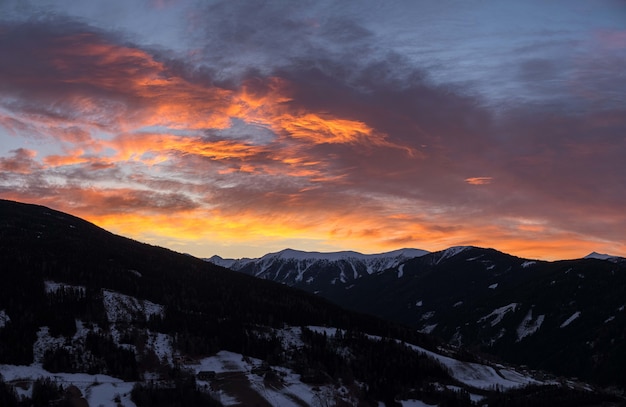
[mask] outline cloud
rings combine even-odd
[[[431,72],[413,56],[382,46],[385,36],[363,14],[352,18],[338,4],[336,17],[311,3],[296,4],[215,2],[189,13],[189,49],[165,50],[72,18],[49,18],[1,24],[0,54],[14,57],[0,59],[0,137],[25,146],[0,155],[0,195],[38,202],[81,215],[119,232],[154,239],[170,239],[198,246],[203,242],[243,242],[249,246],[293,240],[321,246],[377,251],[403,245],[434,250],[457,244],[487,245],[521,254],[553,258],[582,246],[605,245],[624,251],[622,234],[626,224],[622,209],[626,203],[623,133],[626,113],[620,105],[599,103],[598,108],[578,109],[602,97],[617,73],[609,66],[596,67],[590,59],[556,61],[540,53],[514,60],[515,83],[533,83],[539,93],[555,85],[573,98],[566,102],[522,103],[492,108],[473,86],[435,82]],[[609,50],[620,50],[620,33],[596,36]],[[179,3],[153,2],[154,9],[179,7]],[[575,74],[588,68],[603,78]],[[569,81],[564,88],[561,69],[566,65]],[[548,49],[565,40],[555,37]]]
[[[490,184],[493,179],[492,177],[471,177],[465,179],[465,182],[471,185],[485,185]]]
[[[25,174],[29,174],[41,168],[34,158],[36,157],[37,153],[36,151],[19,148],[20,149],[10,151],[13,155],[7,158],[0,157],[0,170],[10,173]]]

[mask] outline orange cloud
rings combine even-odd
[[[365,252],[378,252],[405,247],[416,247],[433,251],[456,245],[473,245],[493,248],[523,257],[549,259],[576,258],[595,250],[613,253],[624,253],[626,246],[605,242],[583,235],[551,228],[547,225],[541,228],[525,227],[534,223],[512,221],[511,226],[487,224],[478,219],[468,219],[464,222],[403,212],[403,208],[383,207],[365,199],[360,206],[337,200],[332,206],[319,202],[308,202],[302,194],[278,194],[270,191],[257,196],[257,204],[248,203],[242,208],[229,209],[219,202],[204,204],[192,201],[184,195],[126,188],[106,189],[64,187],[55,189],[45,196],[29,197],[18,191],[3,194],[4,198],[36,202],[80,216],[114,232],[143,241],[191,252],[199,256],[208,256],[226,242],[263,248],[272,247],[280,248],[287,244],[309,250],[327,250],[356,249]],[[271,208],[262,203],[265,198],[275,202],[276,207]]]
[[[164,134],[154,134],[140,133],[136,134],[122,134],[107,144],[117,151],[117,160],[136,160],[143,161],[142,156],[147,153],[152,153],[164,160],[168,159],[170,155],[183,154],[192,154],[216,160],[223,160],[236,158],[244,159],[264,151],[263,147],[248,144],[229,140],[219,140],[215,141],[205,140],[198,137],[180,136]],[[146,161],[154,161],[154,158]]]
[[[472,178],[467,178],[466,177],[465,182],[471,185],[486,185],[491,183],[493,179],[492,177],[470,177]]]
[[[183,249],[194,246],[197,255],[212,255],[212,246],[229,242],[267,248],[267,243],[306,242],[304,249],[340,248],[376,252],[408,245],[434,251],[461,244],[493,247],[522,256],[553,258],[581,256],[581,250],[625,253],[624,245],[558,229],[566,217],[543,223],[504,219],[502,214],[524,207],[525,214],[535,210],[522,199],[515,201],[516,209],[505,203],[487,205],[476,196],[498,189],[506,197],[506,182],[500,182],[467,198],[465,187],[453,192],[448,179],[477,186],[491,184],[493,177],[460,177],[471,170],[462,140],[451,139],[437,117],[405,108],[424,95],[404,91],[400,102],[387,111],[377,103],[365,105],[376,119],[357,109],[306,108],[308,102],[296,99],[295,83],[277,77],[248,79],[225,87],[183,72],[145,51],[113,43],[91,32],[52,39],[49,48],[34,52],[46,75],[25,74],[4,80],[2,89],[22,85],[11,97],[20,98],[26,109],[0,111],[0,124],[12,137],[47,138],[38,162],[35,150],[19,149],[0,159],[0,191],[3,197],[42,203],[86,218],[116,232],[167,246],[173,241]],[[528,155],[510,162],[526,171],[555,161],[552,155],[539,154],[528,144]],[[524,192],[532,194],[544,178],[508,177],[513,180],[528,179]],[[595,149],[615,146],[617,138],[607,137],[603,144],[595,142]],[[410,144],[414,142],[429,153],[420,157]],[[494,164],[494,174],[504,181],[506,172]],[[613,214],[593,216],[609,224]],[[577,155],[595,157],[599,152],[583,150]],[[466,134],[461,124],[449,134]],[[483,158],[480,151],[471,151],[473,161]],[[617,177],[610,185],[623,185]],[[51,140],[55,151],[46,151]],[[567,128],[563,122],[550,127]],[[609,39],[621,43],[621,35]],[[245,123],[242,131],[233,123]],[[561,208],[554,197],[551,206]],[[584,204],[575,208],[584,213]]]
[[[88,158],[84,157],[84,151],[79,149],[66,155],[49,155],[44,158],[44,163],[48,166],[52,167],[56,167],[68,165],[79,164],[85,163],[90,161]]]
[[[303,139],[317,144],[330,143],[353,143],[359,141],[367,141],[368,137],[372,137],[373,130],[368,126],[362,122],[333,118],[323,118],[317,114],[307,113],[299,116],[287,115],[276,118],[281,130],[288,132],[289,136],[298,139]]]

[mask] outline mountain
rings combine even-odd
[[[522,364],[559,374],[580,377],[602,385],[626,386],[626,262],[623,258],[593,254],[582,259],[551,262],[523,259],[490,249],[462,246],[402,260],[394,264],[386,262],[382,267],[349,280],[309,277],[312,284],[294,283],[294,279],[276,279],[275,276],[298,275],[299,271],[290,260],[284,259],[280,265],[271,265],[278,273],[260,275],[316,293],[342,306],[406,324],[461,348],[492,355],[512,363]],[[314,271],[321,275],[337,275],[337,266],[328,260]],[[264,263],[258,259],[254,264],[258,267]],[[250,268],[242,267],[240,271],[249,272]],[[324,264],[330,265],[329,270],[322,268]]]
[[[430,404],[468,406],[479,403],[494,406],[514,402],[518,405],[594,405],[623,402],[622,398],[575,381],[558,382],[554,377],[490,362],[468,352],[460,353],[433,338],[399,324],[345,310],[321,298],[287,286],[233,272],[199,259],[115,235],[78,218],[44,207],[0,200],[0,405],[4,406],[194,406],[245,405],[278,406],[417,405]]]
[[[626,262],[626,258],[611,255],[607,254],[603,254],[595,252],[593,252],[583,258],[588,259],[592,259],[607,260],[615,263]]]
[[[378,254],[363,254],[351,251],[334,252],[326,253],[301,251],[290,249],[286,249],[280,252],[267,254],[257,259],[223,259],[218,256],[214,256],[207,260],[212,263],[256,277],[277,282],[316,293],[325,288],[337,284],[349,284],[358,279],[376,272],[394,267],[409,259],[425,255],[427,251],[416,249],[404,249]]]

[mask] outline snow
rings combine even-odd
[[[583,258],[588,259],[594,259],[605,260],[609,260],[617,258],[617,256],[610,255],[608,254],[598,253],[594,251]]]
[[[308,326],[307,328],[312,331],[319,334],[326,334],[326,336],[330,337],[336,335],[337,329],[338,328],[332,327],[328,327],[312,326]]]
[[[567,327],[569,325],[576,319],[580,316],[581,312],[579,311],[577,311],[561,324],[560,327],[561,328]]]
[[[417,307],[421,307],[423,306],[423,302],[422,300],[418,300],[415,305]]]
[[[298,274],[301,275],[313,264],[319,261],[334,262],[343,261],[364,263],[368,274],[398,266],[402,262],[408,259],[422,256],[429,253],[425,250],[406,248],[389,252],[374,254],[364,254],[352,251],[328,252],[312,252],[287,249],[273,253],[269,253],[259,258],[252,259],[248,258],[238,259],[224,259],[216,255],[205,260],[224,267],[230,268],[234,270],[239,270],[251,263],[256,263],[260,266],[256,276],[260,275],[269,269],[274,262],[279,261],[293,261],[297,262]],[[359,277],[356,269],[352,263],[354,278]]]
[[[165,361],[170,365],[173,365],[173,358],[174,350],[172,345],[173,341],[170,336],[162,333],[158,333],[152,332],[149,329],[147,332],[147,336],[146,346],[154,350],[155,354],[159,357],[160,360]]]
[[[511,369],[503,368],[496,368],[489,366],[475,363],[459,361],[455,359],[432,352],[414,345],[409,346],[435,359],[445,366],[449,368],[453,377],[459,381],[471,387],[483,389],[491,389],[497,386],[504,389],[514,388],[526,385],[532,383],[539,383],[534,379],[523,375]]]
[[[398,268],[398,275],[397,273],[398,278],[404,277],[403,276],[404,272],[404,268],[405,264],[401,264]]]
[[[220,351],[216,355],[202,359],[195,364],[189,366],[196,374],[202,371],[211,371],[221,375],[223,383],[224,378],[244,376],[251,389],[273,406],[296,407],[301,406],[303,402],[307,405],[314,405],[316,398],[341,395],[341,389],[337,390],[332,386],[315,386],[302,383],[299,376],[290,369],[282,367],[272,367],[282,379],[283,386],[276,388],[266,385],[262,376],[252,373],[253,368],[262,365],[262,360],[244,356],[240,354],[227,351]],[[237,406],[242,404],[234,394],[228,394],[225,390],[220,390],[218,395],[219,399],[224,406]],[[323,332],[337,332],[334,328],[315,327]],[[295,334],[295,328],[290,328],[286,330]],[[197,380],[200,385],[203,381]],[[342,398],[349,397],[344,394]]]
[[[496,309],[489,314],[479,319],[477,322],[481,323],[495,316],[490,323],[492,327],[500,323],[506,314],[517,309],[518,305],[517,303],[512,303],[505,306]]]
[[[611,316],[607,318],[604,322],[605,324],[614,320],[616,318],[613,316]]]
[[[0,328],[3,328],[7,323],[11,321],[10,317],[8,315],[5,310],[0,310]]]
[[[352,251],[328,252],[309,252],[290,249],[286,249],[276,253],[271,253],[264,256],[260,259],[269,258],[267,257],[286,259],[305,260],[309,259],[335,261],[350,259],[358,259],[363,261],[384,258],[398,258],[396,257],[410,258],[419,257],[429,253],[428,252],[420,249],[401,249],[389,252],[374,254],[364,254]]]
[[[76,332],[74,335],[73,340],[77,340],[81,338],[86,338],[87,335],[90,331],[95,332],[99,332],[101,328],[97,326],[97,324],[92,325],[91,329],[86,328],[84,325],[83,321],[77,319],[75,320],[76,328]]]
[[[44,281],[45,289],[46,293],[54,293],[60,290],[64,290],[65,288],[77,290],[84,294],[85,292],[86,294],[86,287],[84,286],[78,286],[62,283],[51,281]]]
[[[537,261],[526,261],[521,264],[522,269],[523,268],[527,268],[537,263],[535,262]]]
[[[220,351],[214,356],[201,359],[197,364],[190,366],[195,370],[196,374],[202,371],[213,371],[217,373],[240,371],[245,371],[250,367],[250,363],[244,362],[243,355],[227,351]]]
[[[135,383],[127,382],[112,382],[100,383],[100,377],[97,378],[99,383],[87,388],[85,396],[90,406],[114,406],[118,404],[114,402],[116,396],[120,396],[120,404],[126,407],[136,406],[131,400],[129,396]]]
[[[219,266],[227,268],[234,270],[238,270],[244,267],[248,264],[260,260],[257,258],[245,258],[235,259],[229,258],[225,259],[217,255],[211,257],[202,259]]]
[[[437,326],[438,325],[436,322],[435,324],[427,325],[418,331],[425,334],[431,334]]]
[[[454,304],[453,303],[453,307],[457,307],[463,305],[463,301],[459,301]]]
[[[517,329],[517,342],[521,341],[522,339],[535,333],[540,328],[544,321],[546,315],[539,315],[536,320],[533,320],[532,310],[529,310],[527,314],[523,320],[520,324]]]
[[[115,406],[114,398],[119,394],[121,404],[127,407],[137,407],[130,399],[130,393],[135,382],[125,382],[120,379],[105,375],[91,375],[84,373],[52,373],[42,368],[40,364],[36,363],[28,366],[4,365],[0,365],[0,373],[6,382],[18,381],[31,382],[39,378],[49,378],[66,388],[71,385],[76,386],[81,392],[90,406]],[[30,396],[32,392],[32,385],[27,392],[20,393],[26,396]]]
[[[146,300],[138,300],[137,298],[108,290],[103,290],[103,299],[108,321],[111,322],[131,322],[137,320],[139,316],[147,320],[152,315],[164,315],[165,309],[163,305],[156,304]]]
[[[495,283],[490,285],[487,287],[490,289],[496,289],[498,287],[498,283]]]
[[[336,388],[332,385],[322,386],[315,386],[302,383],[299,375],[288,368],[275,366],[271,368],[281,380],[281,386],[268,386],[262,374],[253,373],[253,369],[258,368],[263,362],[257,359],[226,351],[221,351],[214,355],[183,365],[196,373],[203,371],[211,371],[221,375],[220,383],[231,378],[249,387],[249,391],[264,399],[271,405],[290,407],[298,407],[304,405],[313,405],[321,399],[330,400],[337,397],[349,405],[355,404],[347,388]],[[91,406],[116,406],[114,399],[118,396],[123,406],[136,407],[129,398],[134,383],[103,375],[91,375],[80,373],[51,373],[44,370],[39,361],[31,366],[0,365],[0,374],[9,382],[19,379],[30,382],[40,377],[49,377],[65,387],[72,385],[77,386]],[[475,388],[490,389],[497,387],[504,389],[521,386],[536,381],[513,370],[498,366],[497,368],[476,363],[463,362],[410,344],[406,345],[418,352],[427,354],[449,368],[453,377],[462,383]],[[174,354],[171,344],[171,338],[167,335],[148,331],[147,347],[153,348],[159,357],[171,361]],[[304,345],[300,337],[301,327],[287,327],[273,331],[281,340],[286,348],[297,349]],[[41,327],[38,333],[37,346],[40,353],[49,346],[62,345],[66,338],[54,338],[50,336],[47,327]],[[212,393],[226,406],[241,405],[242,401],[237,399],[237,392],[229,393],[226,387]],[[336,327],[308,326],[312,331],[332,337],[338,332]],[[429,406],[418,400],[401,401],[402,406]],[[87,331],[82,322],[77,320],[77,336],[85,336]],[[20,389],[21,394],[28,395],[32,390],[32,385],[30,389]],[[199,387],[210,383],[198,379]],[[381,340],[381,337],[368,335],[373,340]]]
[[[528,384],[540,382],[530,377],[524,375],[510,368],[506,368],[501,366],[496,367],[469,362],[460,361],[425,349],[416,345],[401,342],[416,351],[428,355],[449,369],[453,377],[457,380],[469,386],[480,389],[492,389],[496,386],[503,389],[509,389],[523,386]],[[327,336],[331,336],[335,334],[337,330],[336,328],[321,327],[309,326],[308,329],[320,333],[326,332]],[[382,340],[381,336],[366,335],[373,340]]]
[[[276,336],[280,339],[284,349],[297,348],[301,347],[304,345],[300,337],[301,333],[300,327],[287,327],[282,329],[276,330]]]
[[[466,250],[473,248],[472,246],[456,246],[446,249],[439,253],[439,257],[435,262],[435,264],[438,264],[445,259],[447,259],[453,257]]]
[[[45,352],[50,349],[63,346],[65,343],[65,337],[60,337],[56,338],[51,336],[49,333],[49,327],[45,326],[40,328],[37,334],[37,339],[33,346],[33,355],[34,361],[38,363],[42,363]]]
[[[437,405],[430,405],[418,400],[402,400],[400,402],[402,406],[403,407],[433,407]]]

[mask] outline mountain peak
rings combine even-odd
[[[615,261],[621,259],[621,257],[602,253],[598,253],[594,251],[593,252],[589,254],[584,257],[586,259],[597,259],[602,260]]]

